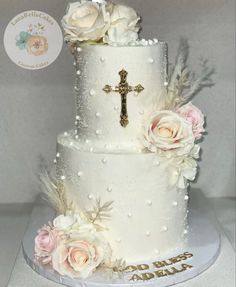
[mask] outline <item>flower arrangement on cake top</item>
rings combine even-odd
[[[123,5],[114,4],[110,2],[95,0],[91,1],[85,0],[80,0],[80,1],[69,4],[66,15],[62,18],[62,24],[65,34],[65,40],[71,43],[78,42],[96,42],[112,44],[120,44],[125,45],[134,42],[138,39],[138,32],[140,29],[138,25],[140,18],[134,9]]]

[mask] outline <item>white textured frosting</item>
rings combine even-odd
[[[57,155],[57,173],[58,179],[63,180],[67,191],[69,192],[69,197],[75,201],[80,209],[91,209],[96,198],[101,198],[102,202],[114,201],[110,220],[106,224],[109,230],[104,234],[110,243],[113,251],[114,258],[122,258],[130,262],[134,262],[139,260],[154,259],[160,251],[161,255],[173,248],[183,246],[184,242],[184,234],[186,233],[187,199],[186,190],[178,190],[176,187],[168,188],[168,174],[169,160],[152,153],[127,152],[107,153],[106,151],[92,152],[91,147],[85,143],[82,144],[75,140],[70,133],[58,136]]]
[[[86,45],[78,48],[75,54],[77,74],[77,82],[75,88],[77,92],[77,128],[80,139],[93,141],[94,145],[102,147],[106,144],[110,144],[115,148],[122,145],[126,150],[133,146],[139,146],[143,125],[146,119],[152,111],[154,104],[157,104],[160,97],[160,92],[166,80],[167,58],[167,45],[161,41],[157,43],[152,41],[152,45],[143,45],[141,40],[140,44],[134,46],[112,47],[108,45]],[[127,107],[129,119],[129,125],[125,128],[120,125],[121,98],[120,94],[113,92],[108,94],[103,91],[104,85],[118,86],[120,79],[119,72],[124,68],[128,73],[127,81],[132,87],[141,84],[145,89],[138,95],[131,91],[127,96]]]

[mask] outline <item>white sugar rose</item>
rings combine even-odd
[[[109,245],[102,235],[98,233],[94,234],[88,233],[88,234],[76,232],[71,234],[69,239],[62,242],[58,245],[52,256],[52,266],[59,274],[68,276],[72,278],[82,278],[84,279],[90,276],[96,269],[100,265],[105,262],[109,262],[111,257],[111,249]]]
[[[190,151],[189,155],[180,157],[173,158],[170,166],[169,173],[169,183],[170,187],[176,186],[181,189],[185,189],[187,186],[188,181],[194,181],[197,174],[197,164],[196,159],[199,159],[200,146],[196,144],[195,144],[191,151]]]
[[[187,187],[187,182],[189,181],[193,181],[195,178],[197,174],[197,165],[196,160],[191,157],[182,157],[178,158],[174,158],[171,167],[169,171],[169,182],[170,186],[176,186],[181,189],[183,189]]]
[[[84,1],[82,0],[78,2],[70,3],[67,10],[67,14],[63,17],[62,21],[62,25],[64,29],[65,33],[65,40],[72,42],[79,41],[98,41],[102,39],[107,31],[110,25],[110,14],[106,11],[106,2],[96,3],[98,2]]]
[[[186,155],[190,153],[194,146],[194,137],[192,129],[192,125],[187,121],[174,112],[167,110],[163,110],[165,111],[160,111],[153,115],[149,124],[145,132],[144,139],[144,145],[152,152],[157,152],[161,155],[167,156],[168,158],[181,156]]]
[[[120,44],[125,45],[134,42],[138,39],[138,32],[140,28],[137,25],[140,19],[135,10],[129,7],[121,5],[114,5],[112,14],[111,15],[111,24],[106,36],[104,38],[104,42],[111,44]]]
[[[60,215],[53,220],[53,226],[58,230],[63,231],[68,230],[74,228],[78,228],[86,224],[82,219],[79,214],[70,214],[66,215]]]

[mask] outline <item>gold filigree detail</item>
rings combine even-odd
[[[103,91],[105,91],[107,93],[115,92],[120,94],[121,96],[121,107],[120,122],[121,126],[125,128],[128,124],[129,122],[128,118],[127,103],[127,94],[133,91],[137,93],[141,93],[144,89],[144,87],[140,84],[139,84],[136,86],[130,86],[127,81],[128,72],[126,70],[122,69],[119,73],[120,77],[120,82],[118,85],[118,86],[113,87],[109,85],[105,85],[103,89]]]

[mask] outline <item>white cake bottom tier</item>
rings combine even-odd
[[[122,258],[128,262],[132,262],[156,258],[157,254],[163,254],[175,248],[182,247],[185,242],[185,238],[187,222],[187,191],[168,187],[168,174],[169,160],[152,153],[118,153],[94,152],[86,151],[85,147],[80,144],[70,136],[59,136],[57,147],[57,173],[58,179],[63,179],[64,184],[70,198],[76,202],[80,210],[90,210],[94,204],[96,199],[101,198],[102,203],[113,201],[113,208],[111,212],[111,218],[104,223],[108,229],[104,234],[111,246],[114,258]]]

